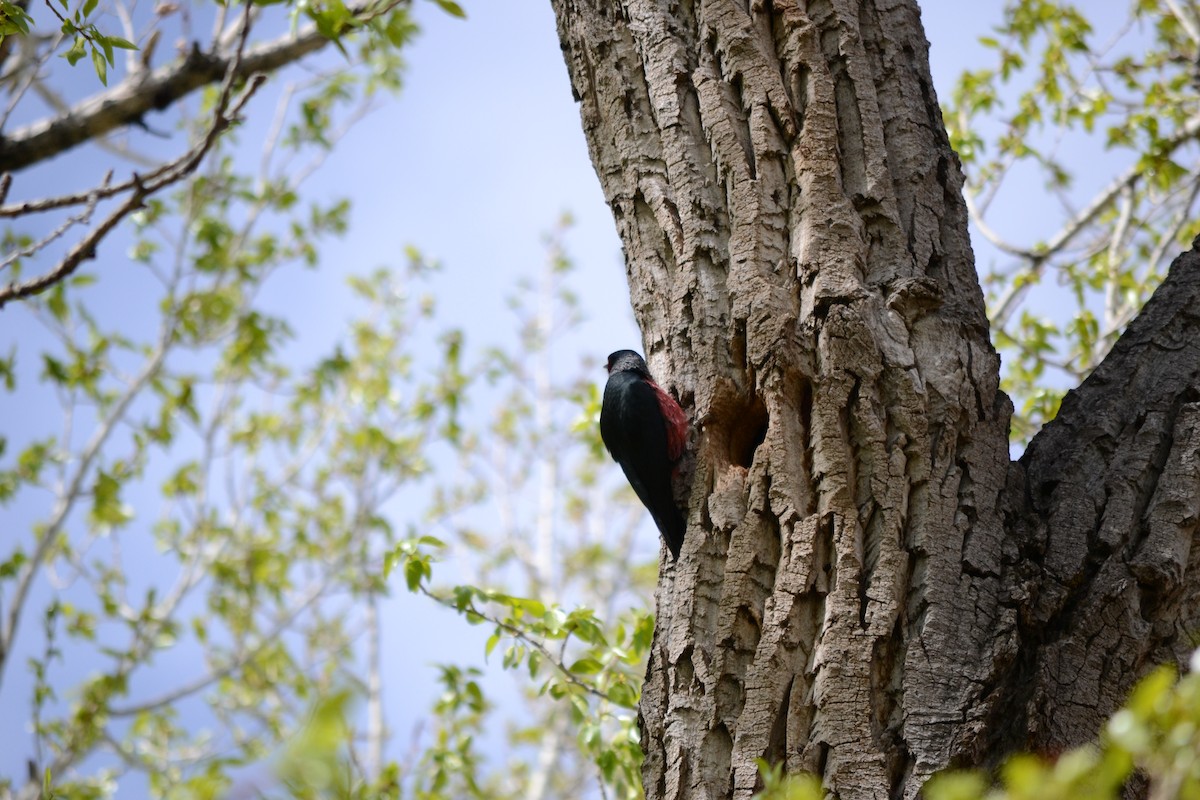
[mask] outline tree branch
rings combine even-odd
[[[1187,660],[1193,645],[1177,632],[1196,630],[1199,622],[1195,548],[1200,534],[1200,471],[1195,456],[1200,443],[1200,278],[1200,251],[1192,250],[1176,258],[1165,280],[1093,373],[1064,399],[1057,415],[1033,440],[1010,477],[1009,498],[1019,510],[1013,542],[1030,560],[1012,575],[1021,603],[1021,652],[1029,654],[1016,665],[1017,676],[1006,684],[1017,694],[1046,698],[1045,704],[997,703],[996,709],[1026,709],[1030,717],[1006,723],[1005,731],[1034,731],[1034,741],[1077,741],[1081,731],[1093,731],[1123,700],[1129,687],[1156,662]]]
[[[78,496],[92,465],[103,445],[134,399],[161,368],[173,334],[169,322],[165,322],[156,347],[140,373],[95,433],[82,454],[74,475],[57,500],[51,520],[38,539],[34,555],[21,571],[4,627],[0,631],[0,682],[12,648],[27,594]],[[55,270],[22,284],[11,284],[0,292],[0,309],[8,300],[33,294],[68,276],[86,256],[91,254],[99,240],[126,215],[139,206],[150,189],[135,177],[136,189],[127,200],[78,243]],[[240,42],[213,113],[213,121],[206,135],[198,145],[175,162],[179,170],[165,169],[159,181],[154,184],[155,190],[178,180],[195,169],[228,123],[226,111],[232,95],[235,73],[249,33],[249,4],[242,23]],[[263,81],[259,79],[252,81],[229,116],[234,116]]]
[[[1200,45],[1200,29],[1195,22],[1175,0],[1165,0],[1165,3],[1178,22],[1192,41]]]
[[[1005,253],[1031,261],[1048,258],[1058,253],[1079,233],[1128,188],[1133,186],[1143,175],[1143,170],[1136,164],[1127,168],[1094,197],[1092,201],[1072,217],[1046,244],[1030,248],[1011,244],[983,222],[981,212],[975,205],[969,193],[964,193],[972,221],[989,242]],[[1176,148],[1200,135],[1200,116],[1192,116],[1173,135],[1163,140],[1163,154],[1171,153]]]
[[[58,497],[50,519],[38,539],[33,555],[20,571],[13,597],[4,625],[0,632],[0,684],[4,674],[22,616],[25,601],[33,582],[76,501],[83,491],[85,480],[102,447],[135,398],[157,373],[162,364],[171,331],[164,329],[158,345],[135,380],[113,407],[112,411],[97,429],[81,455],[73,476]]]
[[[459,608],[454,599],[439,595],[422,585],[417,591],[435,602],[460,614],[471,613],[502,630],[510,636],[536,651],[563,676],[566,681],[585,692],[616,705],[620,705],[604,692],[584,682],[571,672],[559,657],[548,649],[545,644],[526,631],[482,610],[473,603],[465,608]]]
[[[44,238],[26,247],[7,254],[0,261],[0,270],[7,268],[20,259],[32,256],[62,236],[71,228],[77,224],[89,222],[100,199],[94,193],[82,212],[69,217]],[[108,188],[112,175],[111,169],[106,175],[101,185],[101,189]]]
[[[83,101],[64,114],[29,125],[0,140],[0,171],[16,171],[51,157],[119,127],[140,121],[149,112],[165,109],[196,89],[221,80],[238,60],[236,52],[223,55],[204,52],[196,45],[183,59],[140,76],[128,78],[119,85]],[[326,46],[330,42],[313,24],[298,32],[247,49],[233,71],[236,78],[258,73],[271,73]],[[373,17],[399,4],[400,0],[390,0],[381,10],[373,0],[362,0],[347,7],[353,16]]]
[[[200,164],[219,136],[229,125],[265,80],[265,75],[254,74],[239,100],[227,112],[234,80],[241,71],[235,54],[235,60],[231,63],[209,130],[200,142],[173,162],[165,165],[146,178],[135,175],[123,185],[132,187],[132,191],[125,200],[73,247],[64,259],[52,270],[22,283],[10,283],[0,291],[0,310],[9,301],[35,295],[71,275],[85,259],[94,257],[97,245],[118,223],[135,210],[141,207],[145,198],[191,174]]]
[[[156,710],[174,703],[208,687],[241,668],[264,651],[267,646],[272,645],[289,629],[300,615],[323,597],[328,587],[327,582],[318,582],[298,604],[293,605],[285,615],[277,621],[273,628],[254,645],[243,650],[221,666],[213,669],[194,679],[156,697],[127,705],[108,708],[108,714],[113,718],[125,717]]]

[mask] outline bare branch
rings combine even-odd
[[[1103,211],[1110,206],[1125,189],[1134,185],[1142,177],[1143,171],[1137,164],[1129,167],[1097,194],[1090,203],[1078,212],[1044,245],[1032,248],[1018,247],[1008,242],[983,222],[969,195],[965,195],[972,220],[984,236],[999,249],[1013,256],[1034,262],[1040,259],[1046,259],[1058,253],[1067,245]],[[1193,116],[1176,131],[1174,135],[1164,140],[1162,149],[1164,154],[1170,153],[1176,148],[1200,135],[1200,116]]]
[[[103,150],[144,168],[154,168],[159,166],[159,161],[136,152],[125,146],[113,141],[107,134],[94,141],[96,145]],[[58,113],[67,113],[70,108],[69,103],[44,80],[36,79],[32,83],[33,91]]]
[[[48,46],[40,54],[37,49],[37,37],[21,37],[21,55],[16,59],[17,63],[4,77],[5,81],[12,77],[15,85],[9,93],[8,103],[0,117],[0,130],[5,127],[11,115],[45,64],[53,54],[64,37],[63,31],[59,30],[48,38]],[[13,37],[6,37],[5,41],[11,41]]]
[[[223,665],[208,672],[157,697],[130,705],[108,708],[108,714],[114,718],[131,716],[165,707],[204,689],[238,670],[276,642],[294,623],[297,618],[324,596],[328,588],[328,583],[319,583],[314,585],[300,602],[291,605],[287,613],[278,619],[272,629],[255,644],[243,650]]]
[[[1162,261],[1166,258],[1168,250],[1173,246],[1177,246],[1177,239],[1183,228],[1192,217],[1191,209],[1200,195],[1200,176],[1196,176],[1189,188],[1187,199],[1179,208],[1174,218],[1161,236],[1158,243],[1145,263],[1146,272],[1157,270]]]
[[[1135,204],[1132,187],[1127,187],[1122,190],[1119,217],[1111,237],[1106,257],[1107,275],[1105,297],[1105,319],[1106,333],[1112,330],[1119,312],[1120,296],[1119,275],[1125,239],[1128,232]],[[1105,338],[1099,337],[1096,344],[1097,351],[1093,356],[1093,363],[1098,362],[1106,350],[1102,344]]]
[[[969,192],[963,192],[964,198],[970,218],[984,238],[1000,251],[1018,258],[1033,260],[1035,255],[1031,251],[1012,244],[1005,239],[985,222],[986,206],[980,207],[976,206],[973,195]],[[0,208],[0,216],[4,215],[5,208]]]
[[[1200,45],[1200,27],[1198,27],[1196,21],[1181,8],[1175,0],[1165,0],[1165,3],[1171,11],[1180,25],[1192,40],[1192,41]]]
[[[1200,195],[1200,177],[1192,182],[1186,201],[1180,207],[1168,228],[1162,233],[1156,246],[1144,265],[1145,276],[1156,270],[1172,246],[1176,245],[1178,237],[1192,216],[1191,209]],[[1128,303],[1113,324],[1110,334],[1120,330],[1130,323],[1141,309],[1140,304]]]
[[[225,55],[202,52],[197,44],[183,59],[148,73],[128,78],[119,85],[83,101],[66,113],[30,125],[0,139],[0,171],[17,171],[120,127],[140,121],[147,113],[167,108],[186,95],[206,85],[219,81],[231,71],[236,79],[256,73],[271,73],[326,46],[330,41],[312,24],[297,32],[250,48],[240,57],[236,52]],[[392,0],[380,8],[374,0],[362,0],[347,7],[355,17],[373,17],[399,5],[402,0]]]
[[[543,736],[527,792],[527,800],[544,800],[550,785],[550,777],[555,768],[562,750],[566,732],[562,728],[567,719],[566,715],[556,715]],[[603,792],[603,779],[599,783]]]
[[[366,606],[367,644],[367,711],[368,715],[367,730],[367,756],[363,771],[370,781],[379,780],[383,763],[383,751],[386,737],[383,710],[380,650],[381,646],[380,637],[379,602],[377,592],[369,592]]]
[[[254,74],[238,102],[226,113],[237,69],[234,61],[230,70],[211,125],[205,137],[194,147],[182,156],[154,173],[154,178],[143,179],[135,174],[130,182],[133,190],[121,204],[74,246],[64,259],[51,271],[22,283],[12,283],[0,290],[0,310],[9,301],[37,294],[71,275],[85,259],[94,257],[96,245],[121,221],[133,211],[141,207],[145,198],[191,174],[199,165],[218,137],[229,125],[265,80],[265,75]]]
[[[93,195],[83,212],[68,218],[42,239],[22,249],[6,255],[0,262],[0,271],[22,258],[28,258],[41,250],[60,237],[77,224],[89,222],[99,200],[97,196]],[[105,189],[111,180],[112,172],[108,171],[100,187]]]
[[[114,211],[77,243],[56,268],[35,278],[19,283],[11,283],[0,291],[0,310],[8,301],[38,294],[71,275],[85,259],[95,258],[95,248],[99,241],[113,229],[120,220],[141,206],[149,191],[140,183],[136,190]]]
[[[1046,258],[1033,258],[1028,268],[1019,273],[1013,275],[1012,279],[990,315],[993,329],[1001,329],[1006,325],[1009,318],[1030,287],[1035,284],[1043,271],[1046,264]]]

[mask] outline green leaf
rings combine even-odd
[[[596,674],[603,670],[603,665],[594,658],[585,657],[578,660],[568,668],[570,672],[580,675]]]
[[[193,461],[180,467],[166,482],[163,487],[163,494],[170,497],[188,496],[193,495],[199,490],[200,466],[197,462]]]
[[[91,52],[92,60],[96,73],[102,84],[107,85],[107,63],[103,55],[98,48],[92,47]]]
[[[475,588],[470,586],[461,585],[454,587],[453,592],[455,600],[454,602],[456,610],[461,612],[471,607],[472,603],[476,594]]]
[[[63,284],[60,282],[53,286],[46,296],[46,304],[48,309],[54,317],[60,323],[64,323],[67,317],[68,310],[65,298],[65,292]]]
[[[0,564],[0,579],[10,578],[16,575],[21,568],[26,562],[28,558],[22,549],[16,549],[8,559]]]
[[[1168,665],[1164,665],[1157,668],[1138,683],[1128,701],[1127,708],[1140,719],[1148,719],[1168,695],[1175,682],[1176,674],[1174,668]]]
[[[444,11],[452,16],[462,19],[466,19],[466,13],[458,3],[453,0],[435,0],[438,6]]]
[[[51,460],[54,441],[47,441],[35,442],[22,451],[17,460],[17,473],[21,479],[29,483],[35,483],[39,481],[42,469]]]
[[[612,702],[623,707],[631,709],[636,707],[638,699],[638,695],[634,688],[623,682],[615,684],[609,688],[607,695]]]
[[[419,558],[410,558],[405,565],[405,577],[407,588],[412,592],[417,591],[421,584],[422,580],[426,574],[425,564]]]
[[[13,391],[16,385],[15,370],[16,349],[15,344],[10,350],[7,358],[0,358],[0,380],[7,391]]]
[[[99,469],[93,489],[93,504],[90,517],[94,523],[104,526],[117,526],[127,522],[134,516],[131,508],[120,501],[120,492],[123,486],[121,481],[114,473]]]

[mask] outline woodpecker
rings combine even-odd
[[[654,381],[643,358],[632,350],[619,350],[609,355],[606,369],[609,375],[604,392],[600,418],[600,429],[602,440],[615,461],[619,464],[636,494],[651,514],[674,560],[680,555],[686,525],[674,498],[671,482],[675,467],[685,450],[688,431],[687,417],[677,401]]]

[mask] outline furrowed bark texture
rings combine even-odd
[[[912,796],[924,776],[973,746],[995,672],[994,632],[1015,629],[1014,613],[999,604],[1002,522],[999,494],[1007,479],[1007,415],[967,235],[959,169],[946,142],[916,7],[912,3],[785,2],[747,6],[733,0],[689,2],[556,0],[560,31],[593,157],[626,247],[633,301],[653,370],[688,405],[701,432],[684,555],[664,577],[658,599],[658,630],[642,701],[648,798],[750,797],[758,785],[758,757],[819,773],[842,798]]]
[[[1132,681],[1158,663],[1185,663],[1200,639],[1200,260],[1196,240],[1191,251],[1175,259],[1169,275],[1099,368],[1065,399],[1056,420],[1034,439],[1015,471],[1012,497],[1023,505],[1023,517],[1012,529],[1023,556],[1013,571],[1013,594],[1020,599],[1020,662],[1002,690],[1010,696],[998,706],[1008,716],[995,724],[997,749],[1034,748],[1052,752],[1087,739],[1124,699]]]
[[[1130,657],[1111,669],[1105,659],[1146,603],[1175,604],[1195,527],[1197,406],[1161,389],[1160,410],[1105,428],[1068,403],[1059,430],[1040,440],[1022,465],[1010,465],[1006,430],[1012,406],[1002,393],[968,236],[959,165],[950,150],[928,70],[927,46],[914,2],[894,0],[551,0],[591,154],[625,247],[632,299],[652,371],[687,407],[698,431],[686,538],[679,562],[664,561],[657,601],[658,622],[641,705],[647,798],[749,798],[759,785],[756,758],[816,772],[841,799],[914,797],[927,776],[948,764],[989,763],[1013,746],[1059,747],[1087,738],[1151,657],[1163,656],[1187,621],[1143,622]],[[1144,545],[1133,546],[1121,524],[1145,527]],[[1112,470],[1102,486],[1094,473],[1056,476],[1064,469]],[[1176,384],[1196,386],[1195,372],[1182,368]],[[1089,688],[1070,683],[1077,670],[1088,670]],[[1093,443],[1072,451],[1081,431]]]

